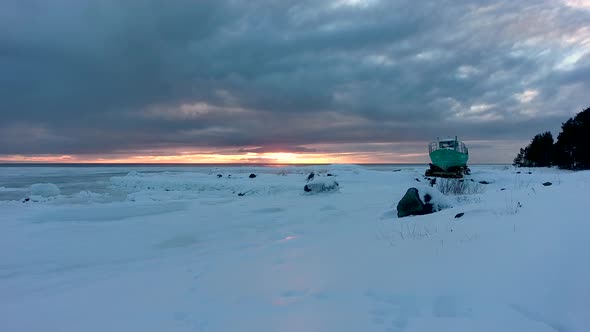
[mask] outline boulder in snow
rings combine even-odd
[[[256,178],[256,175],[252,173],[252,174],[249,175],[249,178]]]
[[[35,196],[48,197],[56,196],[60,194],[60,190],[59,189],[55,184],[49,183],[39,183],[31,185],[30,189],[31,195]]]
[[[414,215],[421,215],[428,214],[439,211],[450,206],[443,195],[432,188],[428,187],[421,188],[409,188],[406,193],[398,203],[397,210],[398,218]]]
[[[327,182],[319,181],[316,181],[309,183],[304,186],[304,191],[307,192],[311,193],[328,192],[334,191],[339,189],[339,183],[335,181],[325,181]]]
[[[550,182],[546,182],[541,185],[545,186],[550,186],[553,184]]]

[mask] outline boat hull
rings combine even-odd
[[[466,167],[468,159],[468,154],[449,149],[438,149],[430,153],[430,158],[433,164],[441,168],[446,171],[451,168],[462,167]]]

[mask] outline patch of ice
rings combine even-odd
[[[30,189],[31,195],[35,196],[48,197],[58,196],[60,194],[60,190],[59,189],[55,184],[51,183],[38,183],[31,185]]]
[[[28,188],[24,188],[6,187],[0,187],[0,192],[16,192],[27,191],[29,190]]]
[[[316,181],[309,183],[304,186],[304,191],[310,193],[330,192],[337,191],[339,188],[339,183],[335,181]]]
[[[111,189],[120,190],[128,193],[127,199],[131,201],[158,201],[174,199],[187,200],[208,197],[224,197],[237,195],[241,193],[247,193],[247,196],[258,195],[272,195],[290,191],[295,191],[300,187],[295,182],[295,177],[288,181],[278,181],[276,176],[269,177],[270,174],[262,174],[253,180],[248,177],[249,173],[232,171],[233,177],[226,176],[218,179],[215,172],[211,174],[195,173],[139,173],[131,172],[125,176],[111,177],[110,182]]]
[[[109,194],[102,194],[89,191],[82,191],[72,195],[70,199],[67,201],[70,203],[83,203],[104,202],[109,202],[111,198]]]

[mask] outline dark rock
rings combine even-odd
[[[460,213],[456,214],[454,218],[460,218],[465,214],[463,213]]]
[[[30,198],[25,198],[23,201],[23,203],[31,201],[30,200]]]
[[[406,193],[399,202],[397,206],[397,212],[398,218],[400,218],[412,215],[418,215],[423,214],[424,207],[424,203],[420,200],[417,188],[409,188]]]
[[[482,184],[486,185],[491,183],[492,182],[484,181],[479,181],[480,184]]]
[[[475,182],[474,179],[470,179],[471,182]]]
[[[395,169],[391,172],[397,172],[401,171],[401,169]]]
[[[521,174],[521,172],[519,171],[517,171],[516,174]]]
[[[545,186],[550,186],[553,184],[550,182],[546,182],[541,185]]]
[[[433,187],[436,183],[436,178],[432,178],[434,179],[430,179],[430,186]]]
[[[220,178],[222,177],[222,174],[217,174],[217,177]]]
[[[307,182],[309,182],[314,179],[315,175],[315,174],[316,173],[312,172],[308,175],[307,180]]]
[[[256,175],[255,174],[251,174],[250,173],[249,178],[256,178]]]
[[[424,206],[423,210],[423,214],[430,214],[434,212],[436,212],[435,211],[432,204],[429,203],[425,203]]]
[[[243,196],[246,194],[244,193],[238,193],[238,196]]]
[[[528,173],[527,171],[527,174],[531,174],[533,173],[529,171]]]
[[[397,212],[398,218],[414,215],[420,215],[429,214],[434,212],[434,208],[432,203],[430,203],[431,199],[430,195],[425,195],[425,200],[428,202],[422,202],[418,193],[418,189],[414,188],[409,188],[406,193],[399,202],[397,206]]]
[[[502,191],[506,190],[506,188],[501,188],[500,191]]]
[[[420,182],[422,182],[417,178],[415,178],[415,181]]]
[[[330,177],[334,175],[330,173],[329,174],[328,172],[326,176]]]

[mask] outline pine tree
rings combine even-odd
[[[527,152],[526,148],[521,148],[520,151],[516,157],[513,162],[513,166],[522,167],[527,165],[527,160],[526,162],[525,156]]]
[[[563,123],[555,144],[553,144],[553,138],[550,132],[546,132],[535,136],[527,147],[521,148],[512,165],[518,166],[539,167],[556,165],[561,168],[574,169],[590,169],[590,107]]]
[[[535,136],[527,148],[525,153],[524,158],[530,165],[527,166],[544,167],[551,166],[553,158],[553,138],[551,132],[545,132]]]
[[[555,146],[555,162],[560,168],[575,169],[590,169],[590,107],[563,123],[562,130],[558,136]]]

